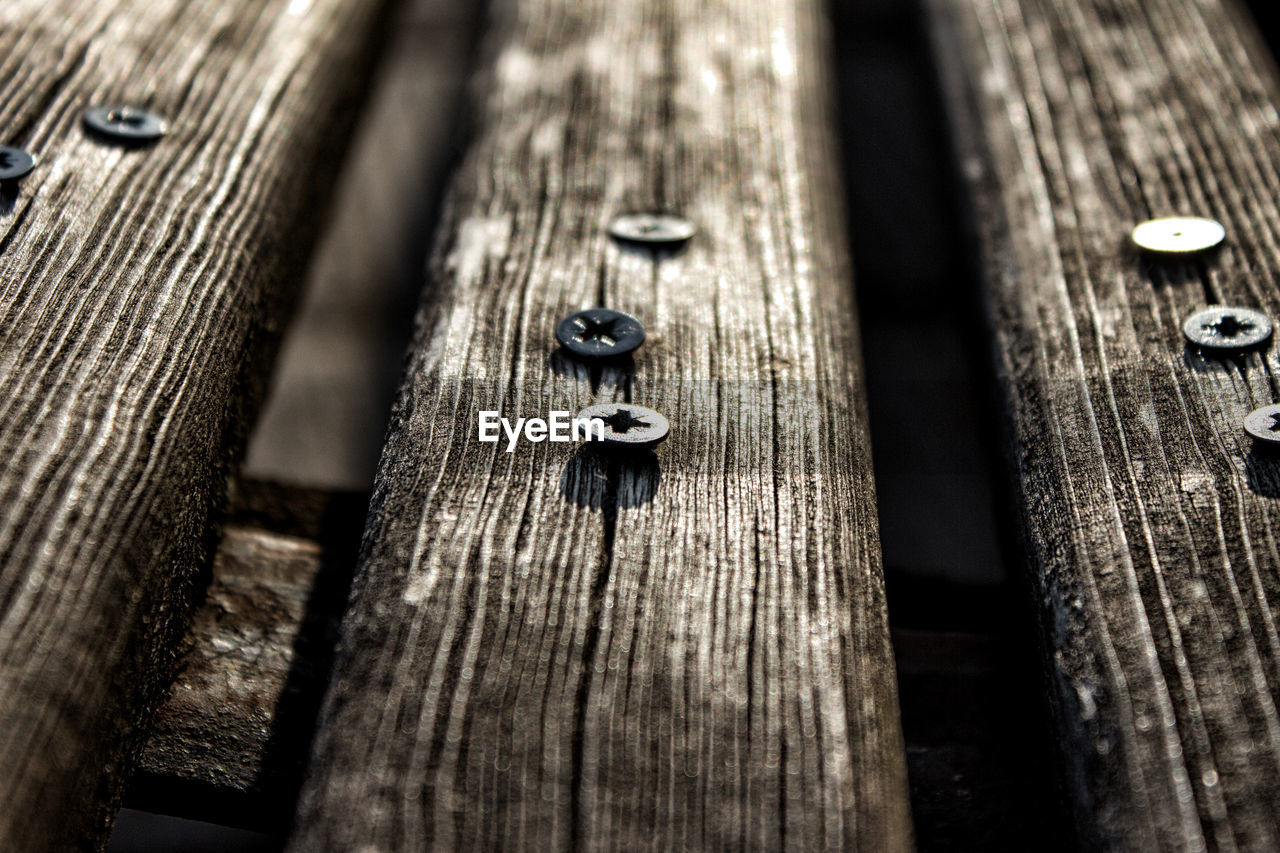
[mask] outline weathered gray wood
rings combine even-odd
[[[1280,643],[1275,626],[1280,590],[1280,557],[1275,538],[1280,458],[1252,447],[1240,426],[1246,412],[1275,398],[1276,347],[1236,358],[1206,357],[1186,347],[1179,326],[1187,314],[1208,301],[1252,305],[1280,317],[1280,209],[1280,87],[1236,3],[1223,0],[990,0],[934,0],[929,4],[965,181],[976,196],[975,221],[1002,380],[1007,390],[1025,531],[1046,633],[1053,694],[1082,844],[1088,848],[1270,850],[1280,848]],[[1224,221],[1230,237],[1219,254],[1184,262],[1140,257],[1126,239],[1136,221],[1171,213],[1210,215]]]
[[[0,11],[0,134],[39,157],[37,170],[0,196],[0,505],[0,850],[68,849],[101,840],[118,797],[122,770],[139,728],[167,680],[187,618],[191,580],[206,558],[211,507],[218,501],[259,389],[261,368],[301,271],[332,168],[353,115],[347,96],[362,80],[377,4],[347,0],[238,0],[234,2],[8,0]],[[80,117],[90,103],[122,101],[149,106],[171,121],[170,135],[148,148],[121,147],[86,135]]]
[[[367,503],[367,494],[323,492],[243,480],[232,489],[232,505],[213,561],[212,576],[203,602],[194,614],[176,679],[155,717],[129,785],[125,803],[138,808],[228,825],[284,830],[290,820],[319,705],[329,675],[338,624],[344,609]]]
[[[480,132],[461,169],[431,269],[418,335],[376,486],[363,561],[296,826],[293,849],[905,849],[909,844],[902,748],[884,606],[848,263],[829,107],[829,60],[822,4],[806,0],[675,2],[498,3],[493,68],[479,114]],[[605,459],[561,445],[523,443],[513,454],[476,440],[479,408],[532,417],[624,397],[669,414],[675,434],[657,453]],[[650,337],[630,367],[587,368],[554,353],[553,324],[571,310],[602,304],[629,311],[646,322]],[[663,208],[690,215],[701,231],[681,253],[620,247],[605,232],[614,213]]]
[[[252,480],[269,474],[309,486],[369,488],[411,326],[411,314],[396,305],[416,301],[427,237],[423,221],[432,217],[458,128],[440,118],[456,112],[469,71],[478,9],[466,0],[414,0],[395,10],[390,41],[383,49],[323,235],[309,268],[302,303],[282,343],[268,394],[238,475],[205,600],[194,616],[178,678],[157,714],[125,794],[126,806],[212,822],[282,831],[293,817],[294,802],[333,648],[329,631],[341,617],[367,506],[367,493],[336,493]]]
[[[405,0],[396,13],[369,100],[363,104],[358,138],[343,171],[332,216],[310,266],[303,299],[283,341],[262,413],[250,438],[241,475],[319,488],[368,491],[372,484],[412,328],[413,311],[421,288],[422,268],[444,186],[453,168],[462,131],[457,120],[476,58],[475,44],[483,9],[475,0]]]

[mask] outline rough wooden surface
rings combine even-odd
[[[413,324],[413,315],[422,281],[423,258],[428,253],[443,190],[463,141],[458,119],[476,59],[476,44],[483,4],[468,0],[404,0],[394,15],[389,43],[379,54],[379,70],[361,116],[356,143],[342,173],[333,213],[309,270],[303,299],[283,341],[261,417],[251,435],[241,475],[326,489],[369,491],[372,485]]]
[[[330,630],[341,616],[367,507],[367,492],[331,493],[301,486],[369,488],[409,334],[429,228],[458,133],[457,123],[440,120],[457,112],[471,63],[478,9],[464,0],[414,0],[395,10],[390,41],[383,49],[323,235],[307,274],[302,302],[284,338],[263,409],[251,434],[204,603],[194,616],[178,678],[159,711],[124,798],[129,807],[221,823],[283,832],[292,817],[301,767],[306,758],[332,651]],[[252,480],[264,476],[281,477],[291,485]]]
[[[170,671],[193,577],[207,554],[210,508],[218,501],[259,384],[257,376],[297,279],[329,184],[320,177],[333,164],[353,114],[345,97],[360,81],[378,4],[345,0],[250,0],[204,3],[61,0],[10,0],[0,10],[0,123],[4,142],[31,149],[40,162],[29,178],[0,192],[0,501],[0,782],[0,849],[66,849],[101,839],[117,799],[122,769],[137,731]],[[120,147],[86,135],[80,115],[91,103],[124,101],[149,106],[171,121],[170,135],[149,147]]]
[[[1235,3],[1222,0],[1094,0],[1067,4],[1041,0],[930,0],[930,9],[965,179],[976,197],[975,222],[1001,374],[1008,396],[1026,537],[1043,614],[1054,699],[1082,845],[1093,849],[1273,850],[1280,846],[1280,640],[1276,628],[1280,559],[1275,535],[1280,493],[1280,456],[1253,447],[1240,428],[1245,413],[1276,398],[1276,346],[1235,358],[1208,357],[1186,347],[1179,327],[1187,314],[1207,302],[1250,305],[1280,317],[1280,111],[1276,75]],[[1126,241],[1136,221],[1177,213],[1220,218],[1230,234],[1221,252],[1183,263],[1139,256]]]
[[[804,0],[699,3],[598,2],[498,3],[493,70],[479,113],[480,133],[462,168],[431,269],[419,330],[375,490],[362,565],[296,826],[293,849],[905,849],[909,844],[903,757],[885,616],[850,282],[829,106],[829,60],[821,4]],[[479,408],[528,417],[621,397],[656,407],[673,419],[674,435],[659,451],[609,460],[559,444],[521,444],[513,454],[475,440]],[[553,326],[564,313],[603,303],[645,321],[650,337],[631,365],[589,369],[554,352]],[[680,253],[620,247],[605,232],[612,215],[637,208],[681,211],[698,223],[700,234]]]
[[[177,678],[156,715],[128,788],[127,805],[224,824],[281,830],[287,827],[323,691],[328,679],[338,624],[344,609],[367,502],[367,494],[319,492],[245,480],[236,485],[204,600],[193,616]]]

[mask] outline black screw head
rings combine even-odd
[[[18,148],[6,146],[0,146],[0,182],[12,181],[23,177],[33,170],[35,163],[34,158],[27,152]]]
[[[576,355],[588,358],[608,358],[620,356],[631,352],[641,345],[645,339],[644,329],[639,320],[627,314],[609,309],[589,309],[566,317],[557,325],[556,338],[563,347]]]
[[[91,131],[104,137],[121,142],[139,143],[153,141],[163,136],[168,131],[164,121],[152,112],[141,108],[124,105],[91,106],[84,114],[83,120],[86,127]]]
[[[1183,326],[1184,335],[1194,344],[1204,349],[1231,350],[1242,350],[1256,346],[1264,342],[1271,336],[1273,328],[1270,319],[1265,315],[1253,309],[1231,306],[1213,306],[1196,312],[1186,319]]]
[[[1247,415],[1244,421],[1244,428],[1248,434],[1259,441],[1275,445],[1280,443],[1280,405],[1270,405],[1258,409]]]
[[[610,227],[610,232],[616,239],[632,242],[652,244],[667,244],[682,243],[690,239],[696,232],[695,226],[688,220],[679,216],[668,214],[625,214],[614,219]]]
[[[669,435],[670,426],[666,417],[652,409],[632,404],[618,403],[608,403],[590,406],[578,413],[577,417],[591,419],[598,418],[604,422],[604,433],[600,439],[592,438],[612,447],[650,448],[662,441]]]

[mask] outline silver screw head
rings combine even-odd
[[[1212,219],[1193,217],[1167,217],[1147,221],[1135,226],[1131,235],[1133,242],[1142,249],[1159,254],[1188,254],[1206,251],[1217,246],[1225,239],[1226,231],[1222,224]]]
[[[643,325],[633,316],[609,309],[589,309],[566,317],[557,325],[556,337],[560,344],[574,354],[589,358],[608,358],[620,356],[633,351],[643,343],[645,336]]]
[[[602,443],[618,447],[646,448],[654,446],[666,438],[671,428],[666,417],[654,410],[641,406],[623,403],[609,403],[590,406],[578,413],[577,418],[599,418],[606,424]]]
[[[1201,348],[1223,350],[1242,350],[1256,346],[1264,342],[1272,335],[1273,327],[1270,318],[1254,309],[1232,306],[1213,306],[1196,312],[1187,318],[1183,325],[1184,334],[1189,341]]]
[[[85,126],[91,131],[100,135],[117,141],[138,143],[152,141],[161,138],[167,131],[167,125],[159,116],[145,109],[126,105],[104,105],[89,108],[84,114],[83,119]]]
[[[619,215],[610,225],[610,233],[619,240],[652,244],[664,244],[681,243],[690,239],[696,232],[696,227],[688,220],[677,215],[640,213]]]
[[[35,162],[31,154],[19,148],[7,146],[0,146],[0,182],[16,180],[25,176],[33,170]]]
[[[1280,445],[1280,404],[1274,404],[1259,408],[1247,415],[1244,421],[1244,428],[1248,434],[1259,441],[1271,444]]]

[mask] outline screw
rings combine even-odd
[[[6,146],[0,146],[0,182],[4,182],[16,180],[30,173],[34,167],[34,158],[27,152],[18,148]]]
[[[580,412],[577,418],[599,418],[606,424],[603,439],[604,444],[640,448],[651,447],[663,441],[671,430],[667,418],[654,410],[641,406],[622,403],[610,403],[590,406]]]
[[[589,309],[571,315],[560,321],[556,329],[556,337],[560,344],[577,355],[592,358],[604,358],[620,356],[636,349],[645,339],[644,329],[639,320],[627,314],[609,309]]]
[[[695,226],[688,220],[679,216],[668,214],[625,214],[614,219],[610,226],[610,233],[619,240],[644,243],[659,244],[681,243],[691,238],[696,232]]]
[[[1244,418],[1244,430],[1257,440],[1271,444],[1280,444],[1280,404],[1273,404],[1255,410]]]
[[[1272,334],[1272,323],[1266,315],[1252,309],[1232,306],[1213,306],[1196,312],[1186,319],[1183,325],[1183,331],[1188,340],[1202,348],[1225,350],[1241,350],[1256,346],[1266,341]]]
[[[1222,224],[1212,219],[1193,217],[1168,217],[1143,222],[1134,228],[1131,235],[1133,242],[1142,249],[1159,254],[1187,254],[1205,251],[1217,246],[1225,239],[1226,231]]]
[[[145,109],[124,105],[94,106],[84,113],[83,120],[86,127],[92,132],[118,141],[139,143],[153,141],[163,136],[168,131],[165,122],[155,114]]]

